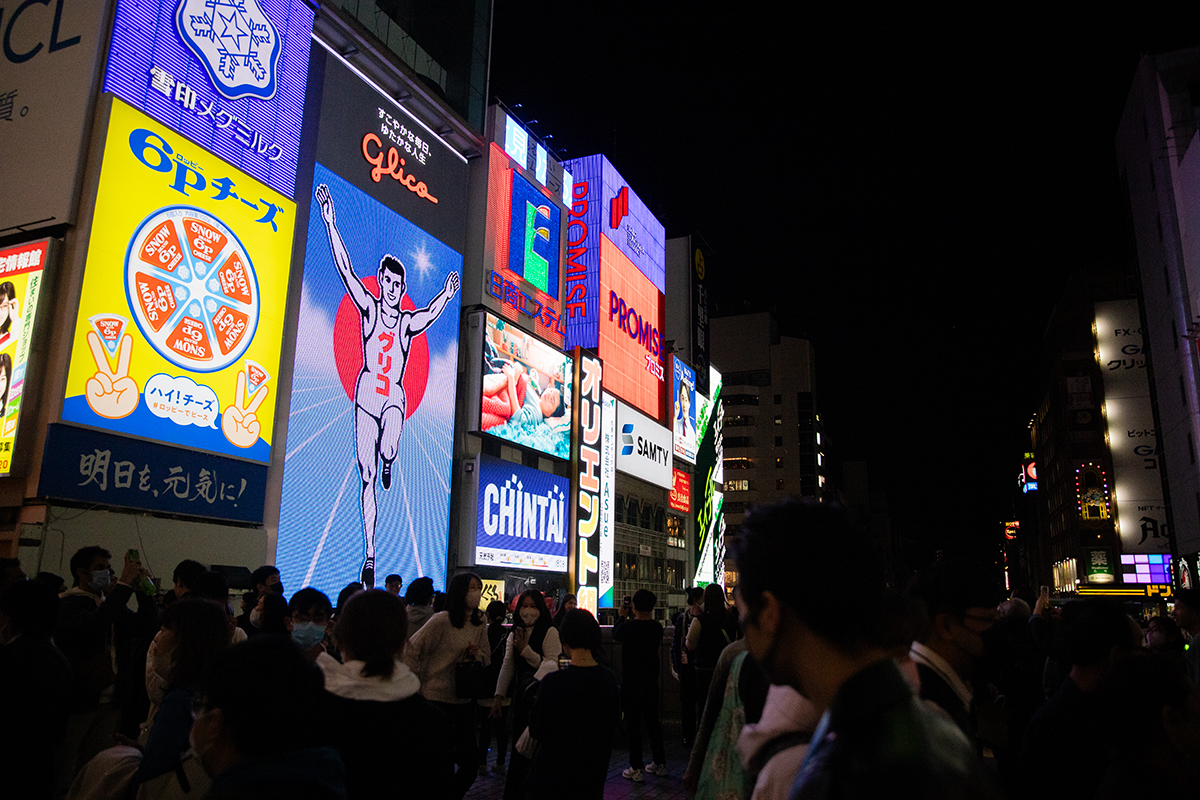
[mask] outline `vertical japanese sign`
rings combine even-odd
[[[294,197],[300,133],[313,23],[313,8],[303,0],[118,0],[104,88],[286,196]]]
[[[97,65],[108,4],[99,0],[35,0],[5,3],[0,12],[0,33],[4,34],[0,60],[0,152],[5,153],[0,176],[0,233],[17,229],[27,230],[73,222],[78,180],[82,172],[84,135],[90,115],[90,93]],[[47,154],[51,142],[54,156]]]
[[[613,567],[615,546],[614,531],[614,502],[617,444],[617,400],[605,391],[602,396],[602,440],[600,477],[601,481],[601,524],[599,550],[599,574],[598,583],[599,603],[601,607],[614,607],[613,588]]]
[[[710,367],[709,376],[713,397],[700,399],[697,420],[699,443],[697,451],[693,509],[695,516],[696,557],[697,571],[695,580],[697,584],[705,584],[718,580],[717,573],[723,570],[722,564],[716,562],[719,549],[723,554],[723,542],[716,542],[723,527],[721,516],[722,494],[716,490],[715,484],[723,482],[723,467],[721,425],[723,420],[720,394],[722,386],[721,375]]]
[[[30,347],[42,282],[42,274],[49,250],[49,238],[0,250],[0,475],[10,475],[16,439]]]
[[[116,99],[112,105],[62,414],[64,421],[189,448],[268,463],[276,404],[273,378],[279,362],[295,210],[292,201]]]
[[[696,380],[695,389],[705,395],[709,394],[710,388],[708,379],[709,359],[709,321],[708,312],[707,271],[709,258],[706,254],[706,248],[695,244],[693,250],[691,285],[693,309],[692,362],[695,367]]]
[[[574,413],[576,440],[572,469],[572,495],[577,499],[572,504],[572,536],[568,567],[580,608],[585,608],[595,614],[598,608],[602,578],[611,584],[611,564],[609,576],[601,576],[600,541],[601,502],[602,492],[603,367],[601,361],[577,348],[575,354],[576,373],[574,383],[578,392]]]
[[[335,57],[320,50],[314,57],[326,60],[311,205],[309,211],[281,500],[276,562],[286,583],[335,593],[352,580],[374,586],[376,575],[399,574],[408,582],[423,576],[444,587],[447,575],[450,500],[467,175],[465,160]]]
[[[1169,553],[1170,549],[1159,464],[1161,456],[1151,403],[1140,316],[1136,299],[1095,303],[1095,325],[1098,358],[1104,389],[1104,410],[1108,428],[1107,435],[1112,458],[1118,531],[1124,553]]]

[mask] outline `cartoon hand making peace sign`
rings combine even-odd
[[[118,364],[116,370],[111,370],[105,350],[98,335],[92,330],[86,335],[98,372],[87,380],[85,396],[89,406],[96,414],[109,419],[120,419],[129,415],[139,406],[140,390],[136,382],[128,376],[133,338],[127,334],[122,337],[119,348]]]
[[[269,387],[264,384],[252,397],[247,405],[245,396],[246,390],[246,377],[244,369],[238,373],[235,402],[224,409],[222,416],[222,431],[230,443],[241,448],[249,448],[257,442],[261,428],[260,423],[257,419],[256,412],[269,393]]]

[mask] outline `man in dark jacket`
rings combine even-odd
[[[663,626],[652,617],[657,598],[654,593],[646,589],[640,589],[632,597],[631,608],[623,606],[613,631],[613,640],[622,644],[621,702],[630,752],[630,766],[622,772],[623,777],[636,782],[644,781],[643,770],[651,774],[666,774],[665,755],[659,711],[659,655],[664,631]],[[641,738],[643,725],[647,730],[654,760],[648,765],[644,764]]]
[[[996,590],[986,569],[973,562],[947,560],[932,563],[918,571],[909,584],[908,595],[915,600],[924,612],[923,629],[911,646],[910,657],[916,665],[920,682],[920,697],[935,704],[948,714],[970,740],[975,743],[978,727],[971,683],[976,669],[983,660],[987,643],[999,619]]]
[[[112,745],[114,732],[120,732],[133,738],[145,716],[145,704],[134,703],[135,698],[144,698],[144,675],[145,653],[158,627],[157,607],[153,596],[137,592],[137,613],[127,608],[137,580],[150,577],[139,561],[126,558],[120,578],[114,582],[110,564],[111,554],[98,545],[77,550],[69,562],[75,586],[62,595],[58,622],[54,635],[55,643],[67,658],[76,676],[76,693],[64,747],[74,754],[73,774],[101,750]]]
[[[881,643],[884,632],[884,578],[868,539],[852,529],[840,507],[806,500],[788,500],[776,505],[756,507],[746,516],[734,554],[740,577],[736,592],[749,650],[775,683],[791,686],[825,710],[792,788],[792,798],[890,797],[897,798],[999,798],[999,794],[966,737],[953,725],[916,698]],[[855,591],[845,592],[841,576],[828,565],[844,560],[855,565]],[[839,614],[828,612],[830,599],[837,598]]]

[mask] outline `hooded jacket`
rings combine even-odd
[[[364,661],[349,661],[344,664],[322,652],[315,661],[325,675],[325,728],[329,734],[329,743],[339,751],[346,766],[347,798],[374,798],[394,795],[401,786],[407,796],[438,799],[447,798],[454,767],[449,718],[419,694],[420,682],[407,665],[396,660],[391,677],[363,676]]]

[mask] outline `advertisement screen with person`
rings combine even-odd
[[[504,320],[488,314],[486,320],[482,367],[483,373],[480,431],[564,459],[570,456],[570,436],[573,363],[570,357],[546,345]]]

